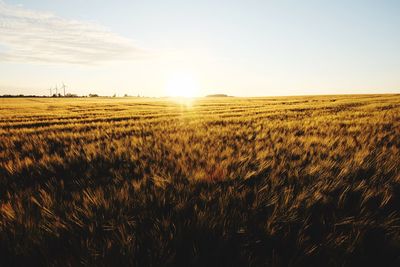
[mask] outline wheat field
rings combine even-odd
[[[0,265],[7,266],[318,266],[328,266],[400,266],[400,95],[341,95],[255,98],[200,98],[189,101],[157,98],[0,98]]]

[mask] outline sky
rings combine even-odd
[[[67,92],[82,95],[96,93],[101,95],[182,96],[197,96],[220,93],[236,96],[260,96],[326,94],[400,93],[400,0],[302,0],[247,0],[158,1],[98,0],[0,0],[0,94],[25,94],[48,95],[64,83],[67,87]]]

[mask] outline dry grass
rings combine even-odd
[[[200,99],[188,105],[160,99],[0,99],[0,265],[39,266],[113,265],[154,266],[309,266],[400,265],[400,95],[359,95],[274,98],[223,98]]]

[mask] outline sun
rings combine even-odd
[[[185,71],[175,71],[167,76],[165,86],[165,90],[168,96],[173,97],[179,97],[190,98],[198,96],[200,89],[199,83],[196,78],[191,72]]]

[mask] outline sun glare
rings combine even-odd
[[[180,72],[175,72],[168,75],[165,86],[165,90],[168,96],[173,97],[179,97],[190,98],[198,96],[200,89],[199,83],[193,74],[189,72],[183,71],[178,71]]]

